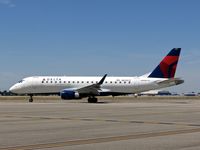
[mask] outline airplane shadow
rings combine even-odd
[[[95,103],[82,102],[81,103],[94,104],[106,104],[110,102],[101,102],[103,101]]]

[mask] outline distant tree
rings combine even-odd
[[[2,92],[1,91],[1,95],[4,96],[9,96],[14,95],[12,93],[5,90]]]
[[[2,96],[5,96],[7,92],[6,90],[2,92]]]

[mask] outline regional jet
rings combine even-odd
[[[34,76],[25,78],[20,81],[14,85],[9,89],[10,92],[18,94],[25,94],[30,96],[29,102],[33,102],[33,95],[50,94],[56,94],[60,95],[63,100],[79,99],[83,98],[88,97],[88,103],[97,103],[97,96],[108,96],[110,95],[115,96],[131,94],[136,94],[147,91],[152,90],[159,89],[181,84],[185,81],[180,78],[174,78],[181,50],[181,48],[173,48],[168,54],[152,72],[141,76],[129,77],[107,77],[107,73],[103,77],[93,76]]]

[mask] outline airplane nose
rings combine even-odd
[[[16,86],[12,86],[9,90],[10,92],[15,93],[16,93],[17,89]]]

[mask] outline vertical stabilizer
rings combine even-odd
[[[176,69],[178,62],[181,50],[181,48],[173,48],[168,54],[153,71],[148,77],[155,78],[174,78],[176,70]]]

